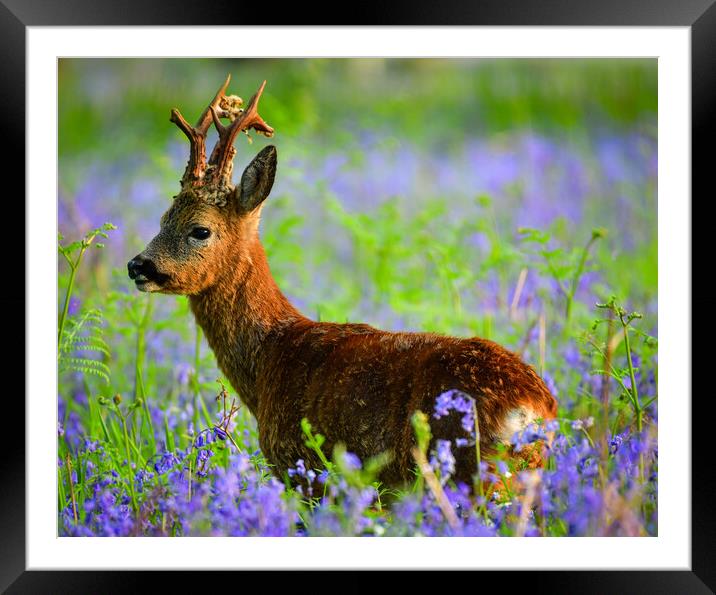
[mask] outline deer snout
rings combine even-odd
[[[163,273],[158,270],[156,264],[150,259],[140,254],[129,261],[127,266],[130,279],[134,280],[140,290],[146,291],[151,290],[155,290],[159,287],[163,287],[169,279],[169,275]]]
[[[128,262],[127,266],[130,279],[134,280],[139,276],[144,274],[144,267],[148,260],[140,254],[136,256]]]

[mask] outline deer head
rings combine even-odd
[[[241,97],[225,94],[230,80],[230,74],[194,127],[188,124],[177,109],[172,110],[170,120],[180,128],[190,141],[190,157],[181,182],[181,189],[161,219],[159,233],[142,252],[127,263],[129,276],[141,291],[196,295],[214,284],[219,276],[229,267],[235,272],[251,265],[249,246],[256,241],[261,208],[273,185],[277,159],[275,146],[269,146],[260,151],[244,171],[239,184],[235,186],[231,182],[235,149],[233,144],[238,133],[252,129],[270,138],[274,130],[258,115],[258,102],[266,84],[265,80],[243,110]],[[213,122],[219,136],[208,162],[206,158],[206,135]],[[220,119],[228,119],[231,124],[223,125]]]

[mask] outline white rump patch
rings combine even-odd
[[[533,410],[522,407],[508,411],[501,425],[501,431],[497,438],[504,443],[510,443],[515,433],[521,432],[529,425],[534,422],[538,417]]]

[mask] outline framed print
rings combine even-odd
[[[132,570],[513,569],[532,584],[545,571],[556,591],[644,590],[707,592],[713,587],[713,513],[707,502],[711,477],[695,479],[707,415],[691,388],[691,189],[705,157],[689,143],[711,132],[714,7],[705,5],[643,12],[638,3],[579,14],[574,6],[511,18],[501,5],[480,15],[457,11],[427,24],[405,11],[402,26],[327,27],[225,25],[217,28],[213,8],[184,28],[194,8],[168,21],[151,7],[134,23],[111,7],[84,7],[74,20],[50,7],[5,6],[5,90],[11,135],[25,116],[27,286],[8,292],[7,307],[26,311],[26,403],[10,425],[26,437],[11,439],[3,492],[4,584],[10,591],[79,590],[105,583],[119,569],[128,590],[141,581]],[[19,171],[22,159],[11,152],[8,165]]]

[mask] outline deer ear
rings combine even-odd
[[[275,146],[269,145],[259,152],[242,174],[241,180],[235,191],[238,208],[243,211],[252,211],[266,199],[274,183],[277,161],[277,152]]]

